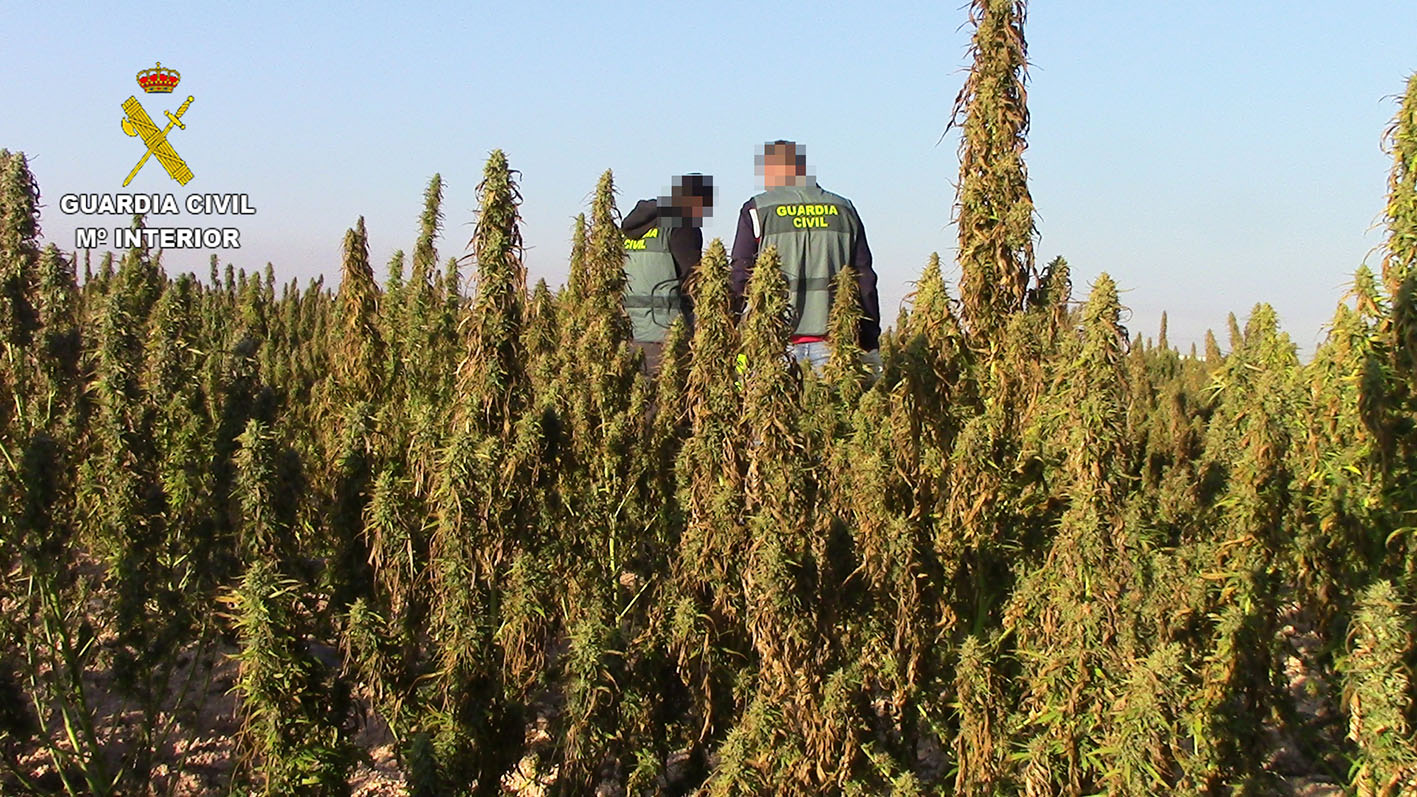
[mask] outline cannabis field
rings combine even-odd
[[[1306,363],[1264,303],[1189,353],[1123,328],[1117,287],[1106,274],[1076,287],[1064,258],[1034,266],[1034,209],[1026,186],[1023,0],[974,0],[973,62],[951,122],[960,128],[958,285],[946,285],[938,256],[925,257],[910,300],[882,339],[879,377],[861,364],[854,274],[842,271],[833,308],[830,363],[818,375],[786,359],[788,298],[774,249],[759,257],[742,315],[732,305],[724,245],[710,243],[693,286],[695,326],[675,322],[658,373],[643,374],[621,304],[623,248],[608,171],[576,224],[567,284],[527,286],[519,229],[517,176],[500,150],[486,160],[473,236],[462,259],[439,256],[442,181],[431,179],[413,245],[376,278],[362,219],[345,234],[338,289],[212,264],[209,277],[167,274],[159,252],[67,253],[41,243],[40,195],[23,153],[0,152],[0,793],[348,795],[381,748],[396,789],[411,794],[1265,795],[1295,793],[1417,794],[1417,619],[1417,78],[1410,80],[1387,139],[1393,159],[1380,273],[1358,267],[1321,344]],[[195,740],[217,738],[220,755],[199,762]]]

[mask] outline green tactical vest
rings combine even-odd
[[[633,340],[644,343],[662,342],[671,323],[682,311],[682,298],[678,275],[669,245],[670,232],[682,224],[681,219],[660,217],[654,226],[638,239],[626,238],[624,245],[627,257],[624,266],[626,278],[624,293],[624,306],[631,322]]]
[[[850,200],[812,185],[776,187],[753,197],[760,228],[759,251],[770,244],[775,244],[781,257],[781,266],[788,284],[789,298],[797,321],[792,335],[826,336],[835,275],[844,267],[850,265],[860,229],[858,218]]]

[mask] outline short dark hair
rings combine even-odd
[[[675,177],[672,185],[671,194],[676,197],[697,197],[703,199],[706,205],[712,205],[714,195],[712,177],[699,173],[691,173]]]
[[[764,162],[770,161],[777,162],[791,162],[797,171],[805,172],[806,165],[805,148],[790,140],[779,139],[774,141],[766,142],[764,146]]]

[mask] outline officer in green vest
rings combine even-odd
[[[712,215],[713,189],[711,176],[694,173],[673,178],[669,195],[640,201],[622,222],[626,251],[624,305],[631,322],[633,345],[643,351],[645,369],[650,372],[657,369],[665,336],[674,319],[683,315],[687,323],[692,323],[692,305],[686,288],[701,258],[703,218]]]
[[[826,338],[836,273],[848,265],[857,270],[861,310],[858,342],[872,366],[879,367],[880,310],[876,275],[862,222],[850,200],[820,187],[807,171],[804,148],[792,141],[780,140],[766,143],[755,159],[756,172],[764,177],[765,191],[749,199],[742,207],[731,257],[731,288],[738,307],[743,305],[745,291],[760,248],[768,244],[777,245],[795,319],[791,340],[794,357],[819,369],[829,358]]]

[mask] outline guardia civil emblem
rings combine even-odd
[[[189,95],[175,113],[165,110],[164,114],[169,121],[160,131],[146,111],[133,95],[121,104],[126,117],[120,123],[126,135],[140,138],[146,147],[145,152],[123,182],[123,186],[127,187],[152,155],[172,179],[184,186],[194,174],[168,141],[168,136],[174,125],[184,130],[187,126],[180,120],[195,98]],[[146,94],[170,94],[181,79],[178,70],[164,67],[157,61],[155,67],[138,72],[135,78]]]

